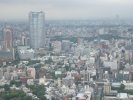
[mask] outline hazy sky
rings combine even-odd
[[[0,0],[0,20],[5,20],[24,19],[28,19],[28,13],[31,11],[43,11],[45,12],[46,20],[53,19],[88,19],[111,18],[115,18],[116,15],[118,15],[122,18],[133,18],[133,0]]]

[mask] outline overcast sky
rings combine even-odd
[[[24,20],[28,19],[28,13],[31,11],[43,11],[45,12],[46,20],[51,20],[51,19],[55,20],[62,19],[88,19],[111,18],[115,18],[116,15],[119,15],[120,18],[133,18],[133,0],[0,0],[0,20],[9,20],[20,19],[24,19]]]

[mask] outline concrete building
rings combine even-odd
[[[33,59],[34,57],[34,50],[32,49],[28,49],[26,50],[20,50],[18,51],[20,59],[23,60]]]
[[[131,82],[127,83],[124,83],[125,87],[125,90],[133,90],[133,83]]]
[[[36,49],[39,48],[43,48],[44,46],[44,40],[45,36],[44,31],[44,14],[41,10],[40,12],[30,12],[29,15],[29,20],[30,34],[30,41],[31,47]]]
[[[0,72],[0,79],[2,79],[3,75],[3,69],[1,67]]]
[[[68,40],[62,40],[62,50],[66,52],[69,52],[71,48],[72,43]]]
[[[116,100],[130,100],[128,94],[126,93],[118,93],[117,96]]]
[[[9,51],[2,50],[1,52],[0,50],[0,63],[1,63],[14,60],[14,50],[13,49]]]
[[[45,80],[46,82],[45,75],[44,77],[39,79],[39,84],[41,85],[45,85]]]
[[[104,91],[103,89],[104,93],[105,94],[109,94],[111,90],[111,87],[110,82],[109,84],[108,82],[104,84]]]
[[[59,41],[53,41],[52,43],[53,51],[57,53],[60,53],[61,51],[61,42]]]
[[[3,37],[4,45],[3,45],[5,50],[11,50],[12,49],[12,45],[13,41],[12,34],[13,32],[11,28],[6,27],[6,28],[3,29]]]
[[[27,68],[27,72],[28,76],[33,78],[34,80],[35,78],[36,73],[35,68]]]

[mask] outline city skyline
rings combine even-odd
[[[1,6],[0,12],[0,16],[1,14],[0,20],[6,20],[4,21],[13,20],[27,20],[27,16],[28,12],[33,11],[44,11],[46,14],[46,19],[49,20],[65,20],[86,19],[101,19],[108,18],[112,19],[116,17],[118,15],[120,18],[125,19],[132,19],[133,17],[132,11],[133,7],[133,1],[131,0],[81,0],[53,0],[36,0],[38,1],[32,0],[11,0],[13,1],[7,0],[0,0],[0,8]]]
[[[133,7],[133,0],[0,0],[0,72],[0,100],[133,100],[133,15],[132,11]]]

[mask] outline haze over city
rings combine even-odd
[[[0,100],[133,100],[133,12],[132,14],[133,6],[133,0],[0,0]]]
[[[67,20],[72,19],[70,20],[77,19],[75,20],[97,19],[103,19],[107,18],[108,19],[112,19],[118,16],[123,19],[132,19],[133,17],[132,8],[133,10],[133,0],[0,0],[0,20],[21,20],[27,20],[27,15],[29,12],[30,11],[44,11],[46,16],[46,19],[49,20],[63,20],[63,19]]]

